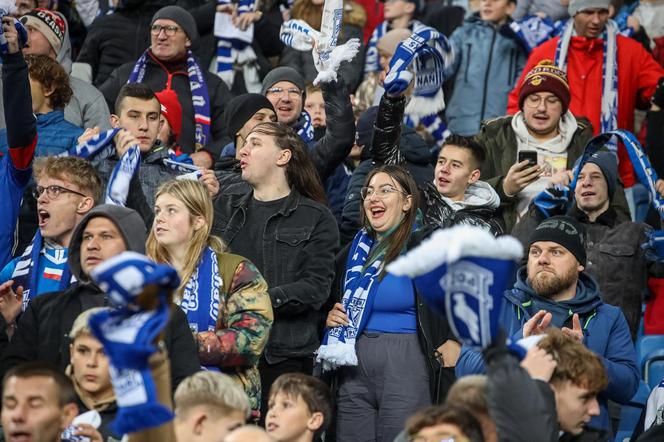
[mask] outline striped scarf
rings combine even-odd
[[[28,37],[27,31],[23,25],[23,24],[14,18],[13,19],[14,25],[18,33],[19,41],[19,47],[22,47],[26,44]],[[0,26],[0,54],[7,55],[9,50],[8,45],[2,26]],[[2,9],[0,6],[0,20],[4,17],[9,14],[8,10]],[[0,59],[0,65],[2,64]]]
[[[207,85],[202,70],[194,58],[192,51],[188,49],[187,54],[187,69],[194,112],[196,152],[208,144],[211,140],[210,135],[211,133],[210,102]],[[129,77],[127,83],[138,83],[142,82],[145,76],[149,54],[149,48],[141,56],[136,63]]]
[[[233,67],[235,63],[243,65],[251,62],[257,59],[256,55],[251,46],[253,38],[253,23],[245,31],[241,31],[232,24],[230,14],[221,13],[217,12],[215,16],[215,36],[217,41],[216,62],[216,74],[225,82],[229,89],[233,86],[234,72]],[[237,15],[239,16],[245,13],[252,13],[255,9],[255,0],[240,0],[237,4]],[[232,4],[231,0],[217,0],[218,5]]]

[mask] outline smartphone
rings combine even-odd
[[[529,167],[532,166],[537,165],[537,161],[538,157],[537,151],[519,151],[518,154],[518,163],[520,163],[527,160],[529,163]]]

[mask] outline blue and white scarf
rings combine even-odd
[[[253,23],[247,31],[241,32],[230,23],[230,15],[217,12],[215,18],[215,36],[217,40],[216,65],[216,73],[226,84],[231,89],[233,82],[234,72],[233,67],[235,63],[244,64],[256,60],[256,55],[251,46],[253,35]],[[247,13],[255,12],[255,0],[240,0],[237,4],[237,16]],[[218,5],[232,4],[231,0],[217,0]]]
[[[132,178],[139,169],[141,162],[141,153],[138,145],[133,145],[123,155],[115,166],[107,184],[105,203],[124,207],[127,199]]]
[[[154,341],[168,322],[170,305],[169,294],[179,286],[180,280],[175,269],[167,265],[156,264],[143,255],[133,252],[124,252],[98,265],[91,273],[91,278],[105,292],[110,303],[117,308],[100,312],[91,317],[89,323],[92,333],[102,344],[110,362],[109,370],[119,409],[111,427],[117,434],[127,434],[159,426],[173,419],[173,413],[159,403],[156,387],[149,368],[148,358],[157,351]],[[136,302],[140,294],[155,287],[158,304],[154,310],[145,310]]]
[[[343,0],[325,0],[323,10],[320,33],[305,22],[300,20],[290,20],[282,24],[280,32],[280,39],[286,44],[300,51],[311,52],[318,74],[313,82],[314,86],[321,82],[325,83],[337,80],[337,69],[343,61],[351,61],[359,51],[360,43],[359,39],[354,38],[341,45],[337,45],[339,34],[343,19]]]
[[[415,129],[421,124],[433,139],[437,148],[440,149],[446,140],[451,134],[444,121],[438,114],[434,114],[422,117],[418,117],[413,115],[405,114],[404,119],[405,124],[409,127]]]
[[[544,18],[534,15],[530,15],[518,20],[511,21],[509,25],[510,29],[514,32],[524,48],[529,53],[536,47],[553,37],[556,32],[556,27],[550,18]]]
[[[187,50],[187,69],[194,111],[195,133],[196,150],[200,150],[211,140],[210,136],[211,130],[210,128],[211,122],[210,102],[207,85],[202,71],[195,59],[191,50]],[[138,83],[142,82],[145,75],[149,53],[149,48],[140,57],[134,67],[128,79],[128,83]]]
[[[386,21],[382,21],[374,30],[367,45],[366,49],[364,71],[365,75],[369,73],[381,71],[380,58],[377,46],[378,41],[388,32],[389,23]]]
[[[302,112],[300,121],[301,125],[297,130],[297,134],[298,134],[305,144],[307,144],[314,140],[314,129],[311,118],[307,111],[303,110]]]
[[[14,288],[20,287],[24,287],[23,298],[22,311],[26,310],[29,300],[37,296],[38,283],[40,278],[39,271],[39,260],[44,246],[41,232],[38,228],[32,240],[18,260],[11,277],[14,282]],[[60,280],[59,287],[59,291],[64,291],[77,279],[72,275],[68,265],[65,265]]]
[[[602,37],[604,41],[603,76],[601,108],[600,131],[606,133],[618,129],[617,117],[618,109],[618,78],[617,55],[617,41],[616,36],[618,32],[616,24],[610,19],[606,24],[606,29]],[[554,62],[556,66],[566,72],[567,70],[567,59],[569,46],[571,39],[574,34],[574,24],[572,19],[569,19],[565,25],[562,34],[559,39],[556,49]],[[614,154],[617,150],[617,145],[614,140],[606,145]]]
[[[324,372],[343,366],[356,366],[358,362],[355,347],[356,340],[361,334],[371,314],[372,307],[379,283],[378,277],[382,269],[383,257],[378,255],[373,262],[367,263],[375,240],[363,229],[356,235],[349,252],[344,283],[344,294],[341,302],[346,310],[349,321],[349,325],[327,329],[322,344],[317,351],[317,362],[322,363]]]
[[[445,102],[442,87],[445,80],[445,68],[454,61],[454,51],[446,37],[431,27],[422,27],[419,31],[413,32],[409,38],[399,44],[389,64],[389,71],[384,81],[384,89],[391,94],[396,94],[404,92],[412,80],[414,74],[415,82],[413,94],[406,108],[405,112],[411,116],[420,117],[430,116],[439,112],[445,108]],[[407,69],[413,65],[413,74]]]
[[[186,315],[192,332],[197,333],[215,331],[219,317],[220,301],[220,291],[223,286],[223,282],[219,270],[217,253],[208,246],[203,252],[199,265],[185,286],[182,298],[177,303]],[[216,367],[205,367],[209,369],[219,369]]]
[[[19,47],[22,48],[26,44],[28,37],[27,31],[23,25],[18,19],[13,18],[14,25],[18,33],[19,41]],[[2,26],[0,26],[0,54],[7,55],[9,50],[8,45]],[[11,12],[13,4],[13,2],[8,2],[11,4],[7,5],[0,5],[0,20]],[[0,66],[2,63],[0,58],[0,60]],[[8,9],[5,9],[1,6],[3,6]]]

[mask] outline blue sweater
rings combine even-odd
[[[365,327],[365,331],[370,331],[386,333],[417,333],[417,328],[415,298],[412,281],[409,277],[403,276],[395,276],[388,273],[380,282],[375,296],[370,316]]]
[[[609,429],[610,423],[607,406],[607,399],[624,405],[631,399],[638,389],[640,375],[637,367],[635,350],[626,319],[620,309],[602,302],[596,281],[584,273],[580,274],[575,298],[557,303],[535,294],[526,279],[526,268],[522,266],[517,275],[517,281],[513,289],[504,293],[501,317],[501,326],[514,341],[522,338],[522,325],[541,309],[551,312],[553,316],[551,325],[560,328],[564,326],[571,327],[571,318],[574,313],[579,314],[584,334],[584,345],[602,358],[609,380],[608,387],[597,396],[602,413],[591,420],[589,426],[594,428]],[[463,346],[456,368],[457,377],[485,372],[485,366],[481,354]]]
[[[37,128],[38,140],[35,155],[39,156],[56,155],[66,151],[76,146],[78,137],[83,134],[83,129],[70,123],[64,119],[64,112],[61,110],[57,110],[44,114],[37,114]],[[3,154],[7,153],[8,146],[7,135],[7,128],[0,130],[0,150]]]

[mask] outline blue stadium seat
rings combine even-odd
[[[637,338],[636,345],[636,349],[637,363],[642,367],[644,362],[644,357],[648,354],[660,349],[664,350],[664,335],[644,335]]]
[[[617,433],[616,432],[615,442],[624,442],[625,439],[629,440],[639,421],[642,412],[646,405],[650,392],[650,388],[644,381],[640,381],[639,387],[636,393],[629,403],[622,406],[620,421]]]
[[[659,349],[647,354],[646,354],[642,363],[643,379],[651,389],[655,388],[664,378],[664,349]]]

